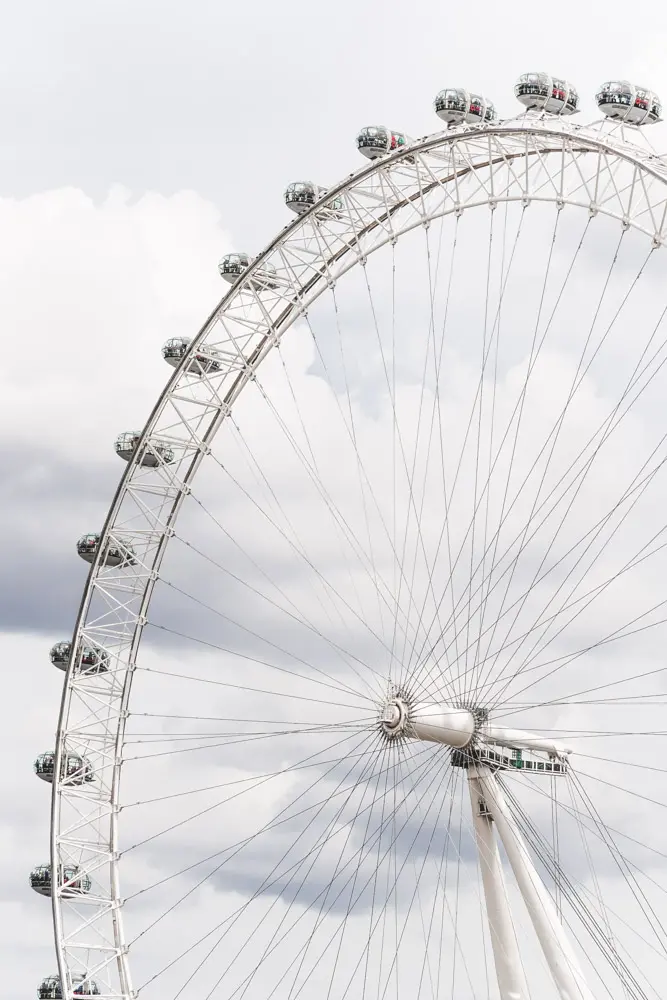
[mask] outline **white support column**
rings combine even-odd
[[[492,820],[485,810],[486,801],[476,769],[471,767],[467,770],[474,826],[496,972],[501,1000],[528,1000],[529,996],[522,967],[519,949],[514,930],[503,872]]]
[[[483,796],[492,815],[538,938],[561,1000],[594,1000],[594,996],[587,985],[574,951],[560,922],[554,905],[532,862],[530,855],[513,818],[497,781],[488,768],[480,767],[475,770]]]

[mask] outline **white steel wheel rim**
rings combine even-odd
[[[114,666],[105,677],[76,676],[71,664],[67,671],[56,744],[55,775],[62,773],[59,762],[65,750],[89,748],[107,761],[95,792],[73,788],[56,777],[53,786],[51,842],[52,865],[76,862],[100,884],[109,883],[110,891],[87,903],[87,916],[70,932],[63,915],[74,905],[60,892],[53,893],[53,906],[59,969],[69,995],[68,970],[79,972],[82,936],[90,943],[90,927],[105,928],[99,939],[109,941],[106,950],[99,946],[91,974],[103,980],[106,966],[117,966],[120,979],[109,995],[125,999],[133,995],[121,918],[122,897],[117,861],[117,830],[124,726],[140,638],[160,565],[182,503],[213,439],[239,395],[283,336],[331,284],[379,250],[419,226],[476,206],[539,202],[575,206],[613,219],[648,236],[657,248],[666,236],[667,170],[661,161],[611,135],[533,119],[525,123],[456,130],[423,140],[369,165],[326,195],[344,199],[346,218],[317,222],[317,205],[299,218],[264,251],[222,301],[192,343],[142,431],[137,454],[154,435],[179,450],[176,463],[147,470],[131,460],[122,479],[101,536],[100,551],[109,540],[133,543],[139,565],[118,575],[104,569],[98,556],[90,571],[73,640],[74,650],[82,643],[104,646],[113,657]],[[186,369],[195,352],[206,356],[208,347],[223,367],[194,381]],[[122,528],[123,504],[141,502],[146,520],[145,530],[128,532]],[[94,812],[100,838],[95,850],[81,850],[78,834]],[[252,279],[269,263],[276,268],[278,288],[252,288]],[[81,822],[63,821],[63,804],[74,797]],[[104,594],[106,618],[90,617],[91,602]],[[494,187],[494,176],[510,171],[504,187]],[[486,184],[476,181],[486,166]],[[515,172],[508,164],[522,164]]]

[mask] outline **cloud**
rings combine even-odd
[[[215,266],[218,255],[230,246],[215,209],[194,194],[183,193],[170,199],[150,194],[132,202],[128,193],[116,188],[100,206],[73,189],[0,203],[3,230],[16,234],[0,246],[3,279],[0,285],[0,308],[8,323],[0,382],[0,410],[5,431],[1,445],[5,472],[1,487],[4,509],[13,513],[0,530],[6,557],[1,574],[8,602],[3,602],[3,626],[11,628],[69,629],[83,579],[83,565],[75,556],[74,543],[80,535],[101,526],[112,490],[122,470],[112,446],[118,432],[141,426],[170,371],[159,356],[162,343],[170,336],[195,331],[202,312],[221,292]]]

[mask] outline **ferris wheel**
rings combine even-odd
[[[174,370],[141,431],[120,433],[114,448],[126,467],[105,519],[76,544],[90,567],[73,636],[52,646],[51,661],[65,673],[55,748],[36,760],[36,774],[52,784],[50,861],[30,873],[31,887],[52,901],[58,967],[37,989],[41,1000],[162,998],[189,1000],[391,1000],[661,998],[667,963],[664,727],[667,600],[667,160],[653,151],[642,128],[661,119],[656,94],[625,82],[606,83],[595,97],[603,120],[577,125],[578,94],[567,82],[534,72],[515,85],[522,114],[500,122],[489,100],[464,90],[444,89],[434,102],[446,130],[415,140],[380,125],[361,129],[356,145],[368,162],[336,186],[290,183],[284,201],[296,216],[258,256],[230,253],[218,265],[230,288],[195,337],[170,339],[161,351]]]

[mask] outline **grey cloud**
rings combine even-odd
[[[105,463],[86,457],[77,463],[37,447],[13,447],[5,443],[0,451],[3,474],[0,484],[0,504],[5,513],[0,530],[0,543],[4,554],[0,570],[0,587],[4,596],[0,606],[0,626],[4,629],[48,633],[64,630],[65,635],[71,632],[86,574],[85,564],[77,557],[75,545],[77,538],[89,530],[97,530],[103,520],[105,508],[114,490],[121,469],[112,460]]]

